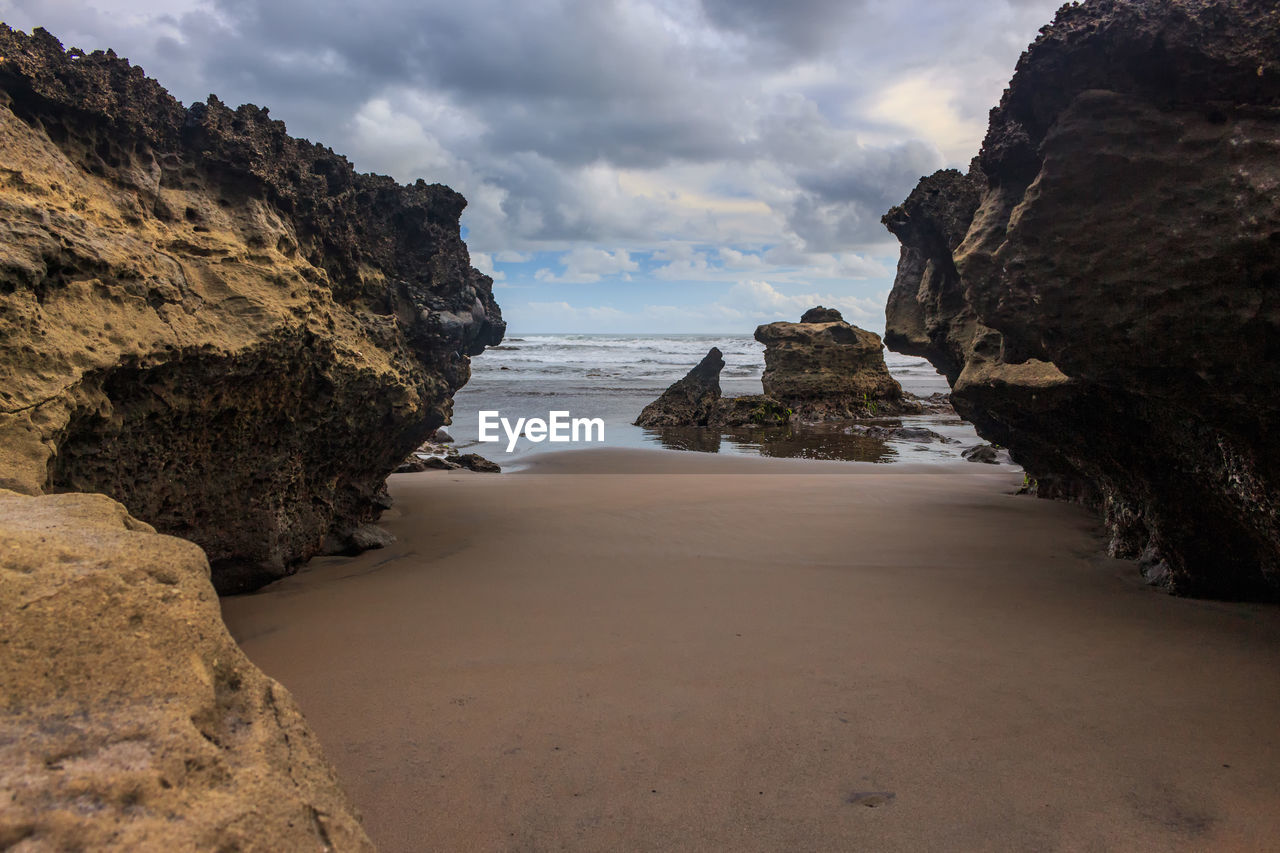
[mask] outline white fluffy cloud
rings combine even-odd
[[[761,269],[765,264],[764,260],[759,254],[746,253],[727,247],[719,247],[718,254],[722,267],[727,270],[738,271]]]
[[[523,303],[522,321],[527,327],[552,330],[572,330],[580,327],[591,329],[607,328],[628,320],[629,316],[627,312],[608,306],[575,306],[565,301],[553,302],[535,302]]]
[[[801,290],[757,280],[739,281],[715,298],[689,305],[647,304],[626,310],[606,305],[573,305],[566,301],[511,302],[504,307],[521,329],[539,332],[633,332],[659,328],[675,332],[700,332],[718,331],[748,335],[757,325],[780,320],[798,321],[803,312],[820,304],[840,310],[847,321],[874,331],[882,329],[885,291],[866,297]]]
[[[506,277],[504,272],[499,270],[494,270],[494,261],[491,255],[487,253],[477,252],[471,251],[470,256],[472,265],[478,270],[483,273],[490,276],[496,282],[504,281]]]
[[[606,277],[622,275],[638,271],[639,265],[626,250],[620,249],[612,252],[594,248],[577,248],[566,253],[561,260],[565,271],[561,274],[557,274],[547,268],[539,269],[535,275],[538,280],[552,282],[575,283],[590,283],[597,282]]]
[[[863,299],[829,293],[825,294],[812,292],[790,293],[780,291],[768,282],[756,280],[746,280],[732,287],[717,304],[724,308],[739,312],[745,319],[775,320],[782,319],[797,321],[803,312],[818,305],[839,309],[848,321],[879,321],[878,315],[882,312],[883,299]]]

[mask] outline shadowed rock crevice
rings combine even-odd
[[[980,155],[966,176],[952,169],[928,177],[883,220],[903,245],[887,313],[886,342],[895,350],[927,357],[950,379],[955,409],[1026,468],[1040,495],[1077,499],[1100,509],[1112,534],[1111,553],[1140,559],[1149,579],[1181,594],[1273,598],[1280,594],[1280,525],[1275,500],[1280,461],[1273,435],[1280,419],[1280,238],[1280,67],[1280,9],[1257,0],[1155,0],[1146,4],[1101,0],[1065,7],[1025,54],[992,120]]]
[[[374,371],[355,371],[335,377],[328,368],[334,358],[326,340],[303,332],[230,357],[222,353],[179,353],[155,367],[119,367],[87,378],[83,387],[95,387],[98,407],[73,411],[52,463],[50,481],[56,489],[130,495],[131,510],[170,534],[199,541],[210,559],[220,591],[231,592],[255,585],[262,576],[284,575],[296,555],[315,551],[339,520],[341,549],[354,529],[374,519],[389,503],[382,485],[387,467],[396,465],[395,447],[416,437],[420,425],[398,418],[381,377]],[[230,469],[210,465],[218,457],[236,460]]]

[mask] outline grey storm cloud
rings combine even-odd
[[[643,246],[663,240],[762,243],[769,235],[814,252],[861,251],[887,242],[878,215],[907,194],[919,176],[947,163],[961,164],[976,152],[985,110],[994,103],[1019,51],[1051,16],[1058,0],[905,0],[892,4],[862,0],[451,0],[370,0],[356,5],[327,0],[9,0],[0,4],[9,23],[21,27],[45,26],[67,43],[87,49],[111,47],[138,63],[188,103],[214,91],[227,102],[265,104],[295,132],[349,154],[360,168],[451,183],[472,200],[468,220],[476,250],[567,248],[580,244]],[[697,210],[697,199],[716,194],[732,200],[757,199],[765,209],[752,236],[729,233],[732,205]],[[972,79],[935,108],[937,84]]]
[[[837,252],[848,247],[875,242],[882,232],[881,217],[886,210],[902,200],[901,186],[913,186],[921,175],[929,173],[936,164],[935,153],[927,146],[917,141],[887,148],[863,149],[849,152],[849,156],[794,170],[793,177],[801,191],[788,218],[790,224],[810,252]]]
[[[710,22],[718,28],[738,33],[756,45],[768,48],[776,45],[785,49],[784,54],[809,53],[823,48],[840,38],[863,4],[860,0],[790,0],[786,2],[771,0],[701,0],[701,4]]]

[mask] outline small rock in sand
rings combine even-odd
[[[476,472],[495,473],[501,473],[501,467],[497,464],[477,454],[471,453],[453,457],[449,460],[460,466]]]
[[[983,444],[967,449],[962,453],[962,457],[968,461],[978,463],[995,464],[999,461],[997,450],[992,446],[988,444]]]
[[[373,524],[364,524],[354,529],[349,536],[351,547],[362,551],[382,548],[395,542],[397,538],[388,531]]]
[[[428,467],[427,461],[415,455],[411,455],[395,469],[393,473],[415,473],[423,471]]]

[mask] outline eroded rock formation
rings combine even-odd
[[[0,486],[31,494],[64,491],[104,492],[125,504],[133,515],[205,548],[220,591],[246,589],[287,573],[330,541],[340,547],[385,507],[384,477],[451,415],[451,394],[469,378],[469,357],[500,341],[504,328],[488,278],[472,268],[458,229],[463,197],[441,185],[400,186],[390,178],[356,173],[345,157],[287,134],[284,125],[253,105],[231,110],[215,99],[186,108],[135,67],[109,53],[64,52],[57,40],[38,29],[33,36],[0,26],[0,379]]]
[[[1275,597],[1280,591],[1280,518],[1276,515],[1280,446],[1276,441],[1280,378],[1280,9],[1259,0],[1096,0],[1064,8],[1023,56],[990,125],[982,151],[967,175],[948,170],[923,179],[905,203],[884,217],[904,246],[887,312],[886,342],[895,350],[927,357],[949,378],[957,411],[1027,468],[1042,495],[1080,499],[1103,511],[1117,556],[1139,557],[1149,578],[1181,593],[1230,597]]]
[[[372,845],[289,693],[248,661],[224,628],[204,553],[193,543],[156,533],[103,495],[72,494],[31,497],[0,489],[0,793],[0,848],[20,850],[372,850]]]
[[[705,427],[780,426],[797,419],[804,421],[851,420],[922,412],[921,404],[905,395],[899,383],[888,373],[879,336],[846,323],[838,311],[819,306],[804,313],[800,323],[778,322],[757,327],[754,338],[765,345],[764,394],[722,397],[718,378],[725,364],[721,352],[714,346],[699,364],[644,409],[635,424],[649,428],[701,426]]]
[[[837,309],[829,308],[820,305],[805,311],[800,320],[801,323],[819,323],[843,321],[842,315]]]
[[[879,336],[844,322],[839,311],[819,307],[806,312],[800,323],[777,322],[756,328],[755,339],[765,345],[765,368],[762,379],[765,396],[778,401],[805,420],[845,420],[920,411],[917,405],[904,399],[901,386],[889,373],[884,360],[882,343]]]
[[[794,413],[781,402],[763,395],[744,395],[722,398],[719,377],[725,363],[721,351],[713,346],[702,361],[685,376],[667,389],[658,399],[646,406],[635,423],[640,426],[651,428],[680,427],[730,427],[777,426],[787,424]]]
[[[645,407],[635,423],[643,427],[688,426],[706,426],[713,415],[721,399],[719,376],[725,364],[721,350],[712,346],[707,354],[686,376],[674,383],[656,400]]]
[[[782,403],[766,395],[738,395],[740,396],[722,398],[709,419],[708,426],[724,428],[743,427],[773,427],[788,425],[795,414],[793,410]]]

